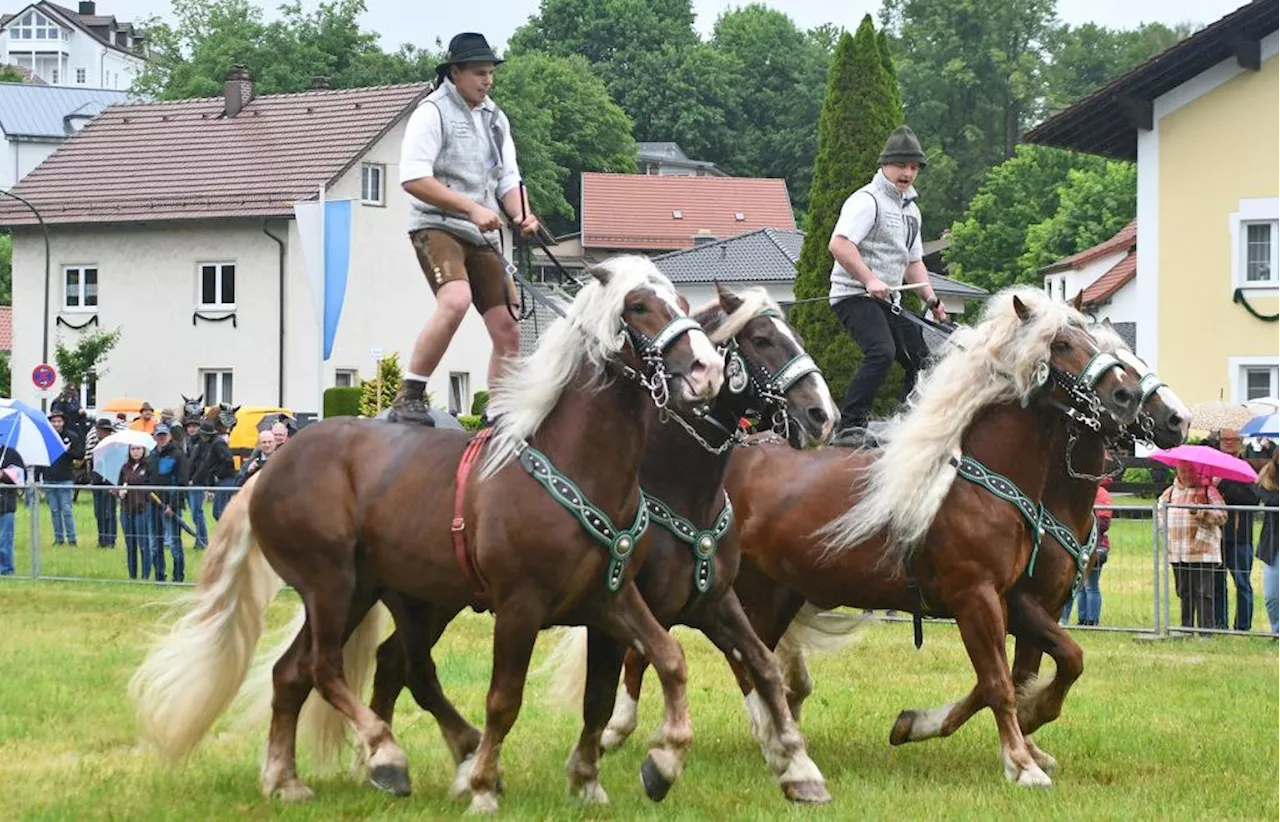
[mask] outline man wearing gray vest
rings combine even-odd
[[[480,33],[463,33],[452,38],[444,61],[437,68],[436,88],[419,105],[406,124],[400,163],[401,186],[410,196],[409,237],[438,304],[416,341],[400,390],[391,407],[390,419],[432,425],[424,400],[425,387],[472,302],[482,316],[493,345],[488,374],[490,385],[501,374],[505,359],[519,352],[519,326],[506,306],[515,299],[514,284],[499,253],[501,214],[504,210],[526,237],[537,231],[538,222],[525,200],[508,118],[488,96],[499,60]]]
[[[924,154],[913,131],[904,124],[893,131],[879,157],[880,168],[870,183],[853,193],[844,204],[828,246],[834,258],[829,299],[835,313],[863,351],[864,358],[847,391],[842,408],[840,430],[866,427],[875,397],[895,358],[905,369],[902,398],[906,398],[914,386],[916,376],[929,353],[919,329],[891,310],[904,284],[923,284],[917,291],[939,321],[947,316],[932,288],[922,260],[921,219],[913,183],[920,169],[926,165]]]

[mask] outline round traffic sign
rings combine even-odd
[[[46,390],[52,387],[56,380],[56,373],[54,369],[51,365],[42,363],[34,368],[32,374],[32,380],[35,386],[40,389]]]

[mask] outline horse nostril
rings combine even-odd
[[[1169,430],[1180,431],[1184,422],[1181,416],[1175,412],[1169,414],[1167,421],[1167,426]]]
[[[1133,407],[1137,401],[1137,394],[1128,388],[1121,387],[1116,389],[1113,393],[1113,399],[1118,406],[1125,408]]]
[[[816,425],[820,427],[826,424],[828,420],[828,416],[825,410],[819,406],[812,406],[807,409],[807,414],[810,420]]]

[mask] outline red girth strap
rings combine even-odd
[[[468,442],[457,468],[454,515],[451,526],[455,556],[463,575],[474,592],[477,611],[489,608],[488,596],[480,579],[474,556],[468,549],[465,533],[464,509],[467,480],[485,445],[493,434],[494,429],[489,426],[480,431]]]

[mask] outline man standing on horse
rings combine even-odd
[[[453,37],[444,61],[437,68],[437,88],[422,101],[407,123],[402,149],[400,171],[402,188],[410,195],[409,235],[421,267],[438,304],[417,339],[399,393],[392,404],[390,419],[432,425],[423,397],[425,387],[472,302],[483,318],[493,346],[488,376],[491,383],[502,374],[504,359],[519,353],[519,328],[507,305],[514,300],[514,284],[498,249],[503,211],[529,237],[539,226],[525,198],[508,118],[489,97],[495,67],[501,63],[481,34],[465,33]]]
[[[919,329],[893,311],[903,284],[920,285],[919,294],[938,320],[945,320],[945,312],[933,291],[922,258],[921,217],[913,182],[926,163],[924,154],[913,131],[904,124],[891,133],[879,157],[880,168],[870,183],[847,197],[828,246],[834,258],[829,299],[835,313],[863,351],[864,358],[845,395],[839,429],[867,426],[874,399],[895,359],[904,366],[903,400],[912,391],[917,374],[929,353]]]

